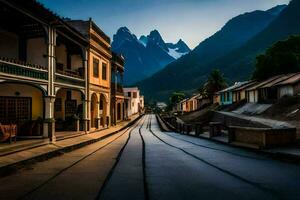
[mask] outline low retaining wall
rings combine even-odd
[[[219,122],[226,126],[234,126],[245,127],[262,128],[268,128],[270,127],[263,124],[256,122],[240,118],[224,114],[220,112],[212,112],[214,113],[213,117],[211,121],[215,122]]]
[[[230,126],[229,129],[229,143],[241,146],[243,146],[262,149],[277,146],[283,146],[295,143],[296,139],[296,128],[284,128],[280,129],[264,128],[241,127],[234,126]]]

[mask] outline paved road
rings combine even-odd
[[[49,160],[31,165],[15,174],[0,179],[0,199],[109,199],[173,199],[265,199],[300,199],[300,166],[295,164],[276,161],[264,156],[251,152],[188,136],[171,133],[161,132],[154,115],[146,115],[133,127],[99,142]]]

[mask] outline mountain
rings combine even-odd
[[[124,85],[131,85],[145,78],[150,76],[156,72],[160,70],[168,64],[174,61],[183,55],[187,54],[190,50],[188,46],[180,39],[176,44],[169,43],[165,43],[159,32],[156,30],[151,31],[149,35],[145,36],[141,36],[139,40],[127,27],[121,27],[113,37],[112,50],[123,55],[125,58],[125,65],[126,73],[124,73]]]
[[[253,68],[253,61],[257,52],[251,54],[243,53],[246,51],[241,51],[240,48],[247,44],[255,37],[267,29],[278,18],[282,16],[286,9],[286,5],[280,5],[266,11],[256,11],[243,14],[236,17],[230,20],[216,33],[202,42],[193,50],[188,54],[173,62],[168,65],[163,69],[152,76],[138,83],[138,85],[148,100],[153,100],[166,101],[171,92],[178,90],[189,92],[191,92],[200,87],[206,79],[211,70],[218,67],[229,79],[228,80],[232,82],[236,80],[248,79]],[[257,47],[262,47],[264,38],[263,38],[254,45]],[[264,37],[272,38],[274,37],[265,35]],[[236,62],[239,61],[243,61],[247,60],[247,62]],[[265,44],[261,50],[266,48]],[[279,28],[279,32],[284,31]],[[276,41],[275,37],[272,41]],[[237,67],[239,66],[243,66],[242,68]],[[245,65],[248,63],[247,68]],[[288,20],[297,21],[290,19]]]
[[[176,59],[177,59],[183,56],[184,55],[185,55],[191,51],[189,47],[185,44],[185,42],[180,39],[176,44],[170,43],[165,44],[167,45],[169,52],[168,50],[169,55],[170,55]]]

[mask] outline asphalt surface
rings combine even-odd
[[[96,143],[45,161],[33,164],[12,175],[0,178],[0,199],[111,199],[147,199],[175,199],[262,199],[300,199],[300,166],[296,164],[273,160],[266,156],[245,150],[228,146],[197,138],[170,132],[162,132],[159,127],[155,115],[146,115],[133,127]]]

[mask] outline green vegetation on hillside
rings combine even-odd
[[[211,99],[213,99],[214,94],[219,91],[227,87],[227,84],[223,74],[219,71],[220,70],[215,69],[211,71],[211,72],[206,83],[198,89],[199,94],[200,94],[205,97],[207,97]]]
[[[167,110],[171,110],[176,104],[185,99],[185,97],[186,97],[184,93],[180,92],[173,92],[169,99],[169,102]]]
[[[266,53],[261,55],[257,56],[257,61],[253,75],[254,79],[262,80],[276,75],[283,74],[291,73],[300,71],[300,36],[292,36],[284,41],[280,41],[276,43],[268,49],[267,49]]]

